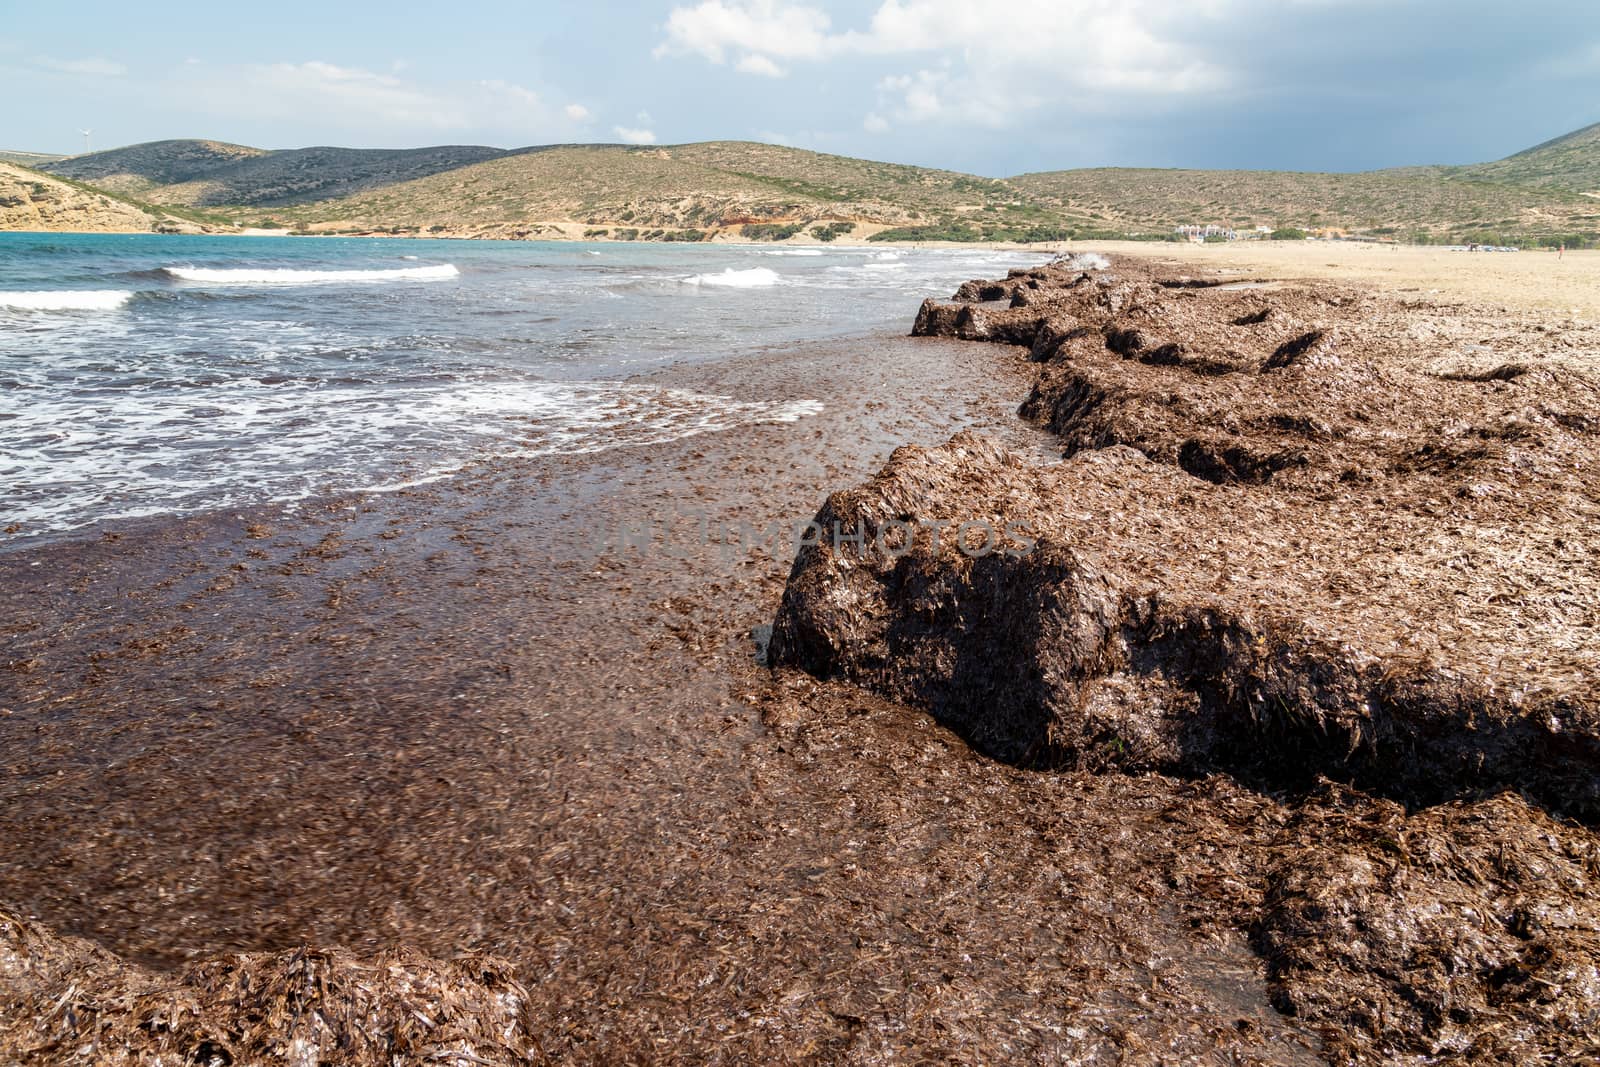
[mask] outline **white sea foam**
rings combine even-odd
[[[1090,271],[1104,270],[1109,269],[1111,265],[1108,258],[1098,253],[1090,253],[1080,252],[1071,254],[1061,261],[1061,265],[1074,269]]]
[[[459,271],[452,263],[422,267],[368,270],[318,270],[259,268],[216,269],[188,267],[163,267],[163,271],[174,279],[220,285],[299,285],[350,282],[365,283],[416,280],[443,280],[459,276]]]
[[[587,453],[654,445],[744,425],[794,422],[823,410],[817,400],[763,401],[625,383],[504,380],[396,387],[330,386],[321,383],[236,379],[223,385],[192,386],[179,396],[131,392],[120,397],[113,416],[99,421],[61,417],[72,405],[50,409],[0,403],[11,446],[0,465],[21,497],[5,501],[6,518],[22,521],[34,531],[72,529],[97,520],[268,502],[288,502],[327,492],[395,489],[437,480],[477,459]]]
[[[126,304],[134,295],[131,291],[117,290],[69,291],[36,291],[0,292],[0,308],[15,310],[45,311],[66,310],[114,310]]]
[[[773,256],[780,256],[817,257],[825,254],[824,249],[798,248],[796,249],[764,250],[762,254]]]
[[[458,283],[403,282],[436,262],[399,262],[394,251],[345,260],[336,249],[299,263],[254,251],[175,251],[152,244],[148,254],[130,263],[120,253],[96,268],[64,263],[65,273],[16,282],[56,293],[1,294],[0,397],[0,513],[32,533],[80,527],[96,520],[254,504],[437,479],[479,458],[630,449],[740,425],[801,421],[819,406],[701,395],[612,380],[615,373],[855,328],[899,327],[924,296],[947,294],[963,281],[1042,261],[1043,256],[956,249],[826,248],[827,262],[760,265],[769,252],[806,253],[807,247],[776,247],[604,250],[610,269],[510,245],[450,254],[466,264]],[[107,287],[164,267],[169,278],[219,278],[216,282],[174,281],[189,297],[163,300],[161,292],[116,293],[106,304],[125,311],[12,311],[21,296],[36,308],[97,298],[71,288],[96,269]],[[337,285],[369,278],[394,285]],[[851,315],[833,315],[846,294]]]
[[[744,270],[730,268],[719,273],[711,274],[698,274],[685,279],[686,284],[717,287],[748,288],[767,287],[781,283],[781,276],[768,268],[755,268]]]
[[[752,421],[758,423],[794,423],[802,418],[820,414],[825,408],[824,402],[813,400],[801,400],[772,405],[766,413],[753,417]]]

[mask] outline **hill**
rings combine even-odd
[[[316,232],[693,240],[731,232],[760,239],[827,239],[847,230],[857,237],[939,240],[1037,240],[1132,236],[1166,238],[1181,224],[1333,230],[1382,238],[1477,243],[1600,243],[1600,198],[1586,194],[1600,192],[1599,124],[1496,162],[1466,167],[1420,167],[1359,173],[1098,169],[1041,172],[1003,179],[832,155],[762,143],[727,141],[665,146],[557,145],[507,150],[472,145],[393,150],[318,148],[272,151],[214,141],[162,141],[44,163],[49,172],[176,211],[201,210],[206,218]]]
[[[97,185],[102,188],[127,195],[147,194],[162,188],[202,180],[214,173],[246,160],[269,154],[265,150],[208,140],[163,140],[55,160],[41,165],[48,173]]]
[[[1543,143],[1499,161],[1450,169],[1451,174],[1483,180],[1534,187],[1561,189],[1577,193],[1600,194],[1600,124],[1595,124]]]
[[[565,146],[510,156],[347,197],[312,202],[272,213],[279,223],[317,230],[428,232],[507,236],[605,231],[604,236],[656,236],[766,224],[769,237],[799,225],[839,220],[858,223],[862,232],[911,239],[1017,240],[1121,235],[1165,236],[1184,223],[1331,229],[1415,241],[1524,243],[1547,240],[1578,244],[1600,231],[1600,203],[1571,190],[1491,180],[1459,168],[1416,168],[1348,174],[1248,171],[1085,169],[997,179],[747,142],[712,142],[661,147]],[[1562,143],[1568,157],[1600,156],[1593,144],[1575,144],[1576,134]]]
[[[1226,224],[1236,227],[1321,227],[1419,240],[1467,241],[1487,236],[1523,237],[1600,229],[1600,202],[1563,190],[1528,188],[1460,177],[1431,168],[1354,173],[1096,169],[1029,174],[1011,182],[1037,203],[1091,217],[1111,229],[1160,229],[1185,222]]]
[[[33,168],[59,160],[66,157],[58,155],[20,151],[10,151],[0,150],[0,162],[14,163]]]
[[[743,141],[664,146],[558,146],[516,154],[395,185],[270,213],[278,222],[314,229],[389,229],[495,235],[550,231],[554,224],[571,224],[616,235],[692,231],[751,226],[778,227],[846,220],[871,226],[903,226],[965,217],[994,228],[1016,211],[1017,192],[1006,182],[946,171],[854,159]]]
[[[746,142],[706,142],[673,146],[667,150],[671,158],[724,173],[751,178],[785,192],[806,197],[820,203],[879,204],[898,217],[905,217],[910,211],[893,212],[893,206],[920,212],[978,212],[992,202],[1010,201],[1016,194],[1008,182],[938,169],[865,160],[764,143]]]
[[[46,163],[41,169],[158,203],[199,207],[283,205],[348,195],[379,186],[392,185],[507,155],[505,150],[480,146],[443,146],[398,150],[321,147],[275,151],[204,140],[176,140],[149,143]]]
[[[135,232],[198,232],[206,228],[199,220],[179,217],[163,210],[76,182],[58,178],[12,163],[0,162],[0,231]]]

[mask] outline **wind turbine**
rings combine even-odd
[[[92,129],[82,129],[80,132],[84,138],[85,144],[85,154],[90,153],[90,135],[93,133]]]

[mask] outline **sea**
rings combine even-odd
[[[947,296],[962,281],[1040,262],[1039,254],[979,250],[334,238],[0,233],[0,528],[26,535],[67,533],[118,520],[292,501],[355,491],[384,491],[437,480],[483,458],[589,452],[643,445],[755,423],[798,423],[821,410],[816,401],[692,392],[650,384],[649,373],[686,361],[717,361],[767,348],[908,327],[922,297]]]

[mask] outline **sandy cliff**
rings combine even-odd
[[[133,205],[11,164],[0,163],[0,231],[138,232],[189,228],[188,224],[156,216]]]

